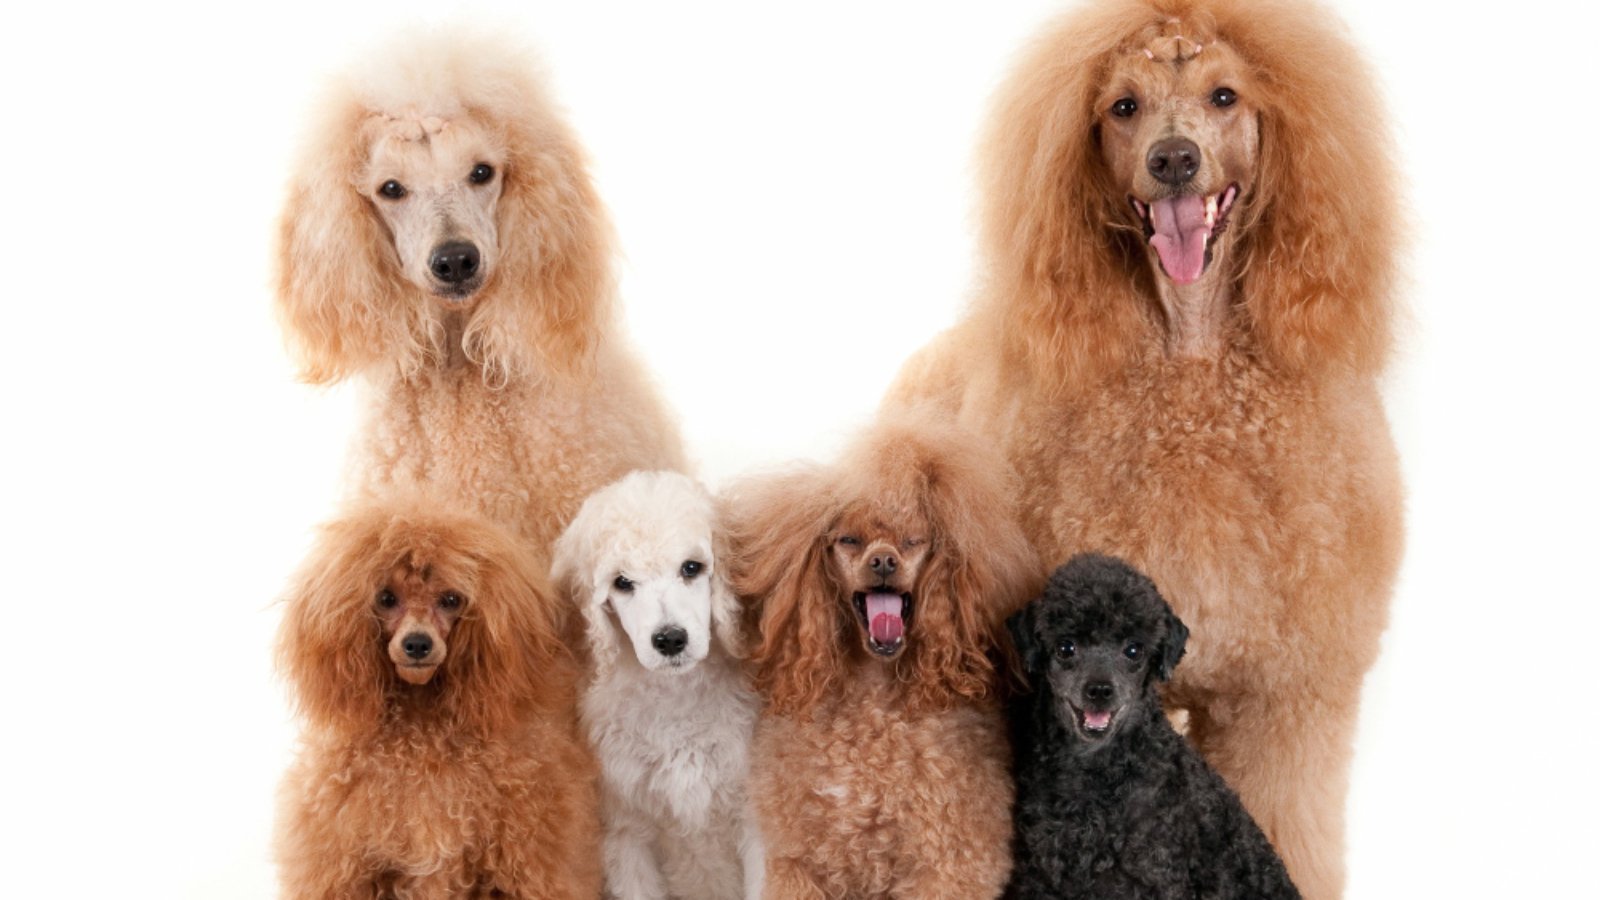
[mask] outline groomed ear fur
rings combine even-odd
[[[745,635],[744,608],[730,583],[726,568],[731,560],[731,552],[726,537],[719,530],[714,539],[714,560],[710,576],[712,633],[727,654],[735,658],[743,658],[749,649]]]
[[[1057,390],[1093,383],[1094,376],[1125,361],[1153,322],[1153,312],[1136,291],[1154,291],[1141,235],[1112,226],[1120,199],[1101,160],[1096,133],[1096,99],[1126,39],[1151,24],[1174,17],[1229,44],[1260,77],[1254,103],[1260,111],[1261,154],[1256,186],[1236,213],[1240,282],[1250,334],[1274,362],[1296,371],[1340,364],[1362,374],[1381,369],[1389,346],[1395,247],[1399,230],[1395,179],[1377,94],[1365,67],[1329,11],[1304,0],[1114,0],[1075,10],[1031,44],[997,97],[982,150],[982,242],[993,276],[977,310],[1046,386]]]
[[[1031,603],[1007,619],[1007,628],[1019,662],[1023,670],[1031,679],[1044,671],[1046,653],[1035,632],[1036,627],[1035,604]]]
[[[1127,360],[1141,331],[1152,327],[1141,310],[1134,277],[1147,265],[1136,235],[1104,227],[1115,219],[1114,192],[1094,139],[1095,100],[1102,89],[1110,55],[1125,37],[1131,16],[1155,15],[1141,3],[1105,3],[1080,10],[1033,41],[996,97],[980,150],[981,240],[992,278],[974,311],[1013,343],[1008,347],[1048,390],[1092,383],[1094,376]]]
[[[390,236],[353,180],[364,164],[368,150],[362,125],[369,113],[346,87],[331,94],[303,152],[279,224],[277,248],[276,311],[304,381],[329,384],[393,359],[400,367],[412,367],[423,354],[427,327],[422,306],[406,301],[413,290],[404,282]]]
[[[587,375],[600,336],[612,326],[615,314],[611,229],[589,175],[584,155],[570,129],[554,113],[550,103],[532,83],[525,86],[528,97],[522,107],[474,110],[488,126],[501,128],[510,154],[503,171],[504,186],[499,208],[498,230],[502,240],[502,263],[469,323],[464,338],[465,352],[495,378],[542,373],[577,376]]]
[[[384,572],[381,517],[373,513],[354,513],[327,523],[288,592],[277,643],[277,665],[290,684],[298,710],[315,727],[349,733],[377,727],[383,713],[392,667],[383,646],[381,626],[372,609]]]
[[[1213,5],[1217,32],[1259,73],[1261,154],[1256,186],[1239,233],[1242,237],[1242,292],[1253,328],[1271,358],[1293,371],[1339,364],[1365,375],[1381,370],[1390,349],[1396,247],[1401,230],[1397,184],[1381,98],[1366,65],[1332,12],[1319,4],[1299,0],[1233,1]]]
[[[1167,606],[1162,638],[1158,650],[1158,661],[1155,673],[1157,678],[1162,681],[1168,681],[1185,653],[1189,630],[1179,617]]]
[[[530,715],[549,714],[571,706],[577,664],[562,641],[558,601],[545,578],[543,560],[486,520],[452,524],[453,551],[465,558],[477,571],[475,595],[469,594],[463,613],[448,636],[449,654],[441,674],[444,688],[442,708],[450,713],[464,733],[488,734],[503,733],[527,721]]]
[[[623,640],[620,630],[607,609],[608,583],[595,583],[594,562],[599,551],[597,543],[603,539],[589,517],[584,515],[584,507],[557,540],[553,549],[552,580],[567,603],[578,611],[583,627],[583,640],[587,646],[591,663],[598,678],[609,673],[618,662]]]
[[[755,478],[733,486],[721,503],[728,550],[726,572],[735,594],[748,600],[758,617],[755,642],[749,654],[757,685],[767,696],[770,709],[781,715],[794,715],[812,709],[842,675],[845,657],[843,639],[845,625],[836,595],[839,590],[826,569],[826,535],[837,512],[836,497],[823,470],[810,468],[779,475]]]
[[[914,630],[907,657],[911,702],[927,708],[944,708],[957,696],[978,700],[992,696],[998,686],[996,656],[1011,671],[1003,620],[1036,593],[1042,582],[1041,567],[1017,520],[1012,472],[1003,459],[975,435],[922,409],[885,414],[841,462],[846,497],[915,496],[930,529],[929,555],[917,579]]]

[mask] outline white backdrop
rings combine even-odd
[[[155,2],[9,10],[0,38],[0,277],[6,334],[0,348],[4,638],[2,892],[8,896],[271,897],[275,890],[268,849],[275,783],[290,755],[295,730],[269,660],[278,592],[336,497],[354,414],[353,391],[295,384],[269,311],[268,250],[292,145],[320,75],[401,24],[475,18],[520,28],[542,48],[558,94],[587,145],[626,250],[623,287],[630,328],[678,412],[701,473],[714,483],[751,467],[804,455],[823,456],[868,415],[904,357],[956,318],[971,280],[969,158],[986,99],[1020,44],[1058,5],[1053,2],[942,4],[816,0],[803,4],[554,0],[456,7],[438,1],[178,5]],[[1350,798],[1350,898],[1568,895],[1585,883],[1595,837],[1595,715],[1582,705],[1597,628],[1594,550],[1597,291],[1585,208],[1594,172],[1593,94],[1580,94],[1599,17],[1542,1],[1478,6],[1343,0],[1338,4],[1386,84],[1409,178],[1415,226],[1409,323],[1387,393],[1410,493],[1410,545],[1382,661],[1369,681]]]

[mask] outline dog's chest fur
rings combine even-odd
[[[1046,561],[1062,561],[1083,550],[1117,555],[1147,572],[1198,635],[1183,675],[1208,679],[1279,639],[1276,630],[1309,611],[1295,608],[1297,598],[1345,580],[1365,568],[1379,571],[1398,550],[1398,468],[1375,387],[1361,380],[1321,381],[1281,377],[1237,353],[1217,361],[1147,358],[1100,384],[1061,401],[1024,404],[1016,411],[1029,422],[1009,432],[1021,442],[1008,450],[1027,487],[1023,510],[1024,527]],[[1211,647],[1203,637],[1220,629],[1239,636],[1255,635],[1262,646]]]
[[[682,455],[675,429],[632,362],[606,353],[599,371],[589,380],[513,378],[504,385],[486,384],[481,369],[468,365],[423,370],[406,377],[396,376],[378,386],[356,471],[362,487],[367,493],[387,493],[394,485],[419,486],[473,502],[481,513],[542,548],[550,545],[589,493],[634,469],[682,469]]]
[[[617,803],[675,830],[690,831],[707,829],[742,812],[749,761],[748,750],[759,703],[732,662],[713,654],[686,674],[651,673],[627,660],[583,694],[581,709],[582,721],[600,761],[607,803]]]
[[[999,711],[964,703],[942,712],[908,715],[889,681],[850,672],[839,695],[820,705],[810,717],[763,717],[757,729],[752,786],[769,854],[796,860],[830,895],[866,898],[903,896],[932,858],[949,852],[940,845],[956,840],[977,871],[998,871],[997,891],[1009,866],[1011,783],[1003,724]]]

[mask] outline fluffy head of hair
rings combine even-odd
[[[376,54],[373,63],[333,83],[305,141],[280,222],[276,292],[278,313],[306,380],[324,384],[383,366],[410,372],[459,350],[492,380],[580,371],[590,363],[595,342],[614,317],[610,229],[587,172],[583,153],[532,71],[527,54],[501,40],[479,35],[434,33],[406,37]],[[459,122],[499,158],[493,219],[498,240],[495,265],[465,311],[456,312],[405,276],[394,238],[375,205],[378,174],[369,165],[385,120],[428,122],[424,130]]]
[[[678,659],[703,658],[706,638],[713,638],[732,657],[744,654],[740,606],[725,577],[725,558],[713,499],[704,487],[689,477],[673,472],[636,471],[590,495],[555,545],[552,576],[558,587],[574,601],[584,622],[588,646],[597,674],[602,676],[616,666],[630,637],[642,664],[648,659],[666,669],[677,668]],[[687,652],[669,659],[649,651],[650,629],[664,616],[689,631]],[[618,618],[628,603],[654,604],[654,615],[643,615],[647,631],[631,636]],[[617,586],[618,578],[629,584],[625,592]]]
[[[406,723],[473,735],[503,734],[569,697],[575,665],[560,639],[553,603],[537,560],[497,527],[479,519],[433,512],[437,507],[418,500],[370,504],[350,511],[326,525],[288,595],[278,643],[279,666],[290,682],[299,709],[313,727],[346,735],[369,733]],[[449,633],[449,654],[432,679],[421,685],[405,682],[390,657],[380,618],[380,598],[397,569],[422,573],[460,596],[460,611]]]
[[[1255,184],[1233,213],[1233,273],[1246,337],[1264,357],[1293,372],[1339,365],[1363,374],[1379,370],[1388,350],[1397,220],[1394,177],[1377,92],[1342,28],[1327,11],[1307,0],[1106,0],[1075,10],[1031,45],[999,94],[982,153],[983,183],[982,236],[992,280],[979,310],[1000,328],[1014,353],[1051,389],[1091,383],[1094,375],[1128,361],[1160,312],[1141,236],[1125,226],[1127,194],[1112,183],[1101,154],[1097,122],[1107,78],[1121,59],[1140,50],[1150,27],[1177,19],[1190,39],[1223,42],[1252,74],[1251,103],[1257,108],[1260,145]]]
[[[978,439],[930,416],[908,414],[890,418],[864,435],[831,467],[810,467],[748,481],[729,492],[726,522],[734,559],[730,571],[736,592],[759,608],[759,637],[750,655],[770,707],[780,714],[804,713],[840,687],[852,666],[891,665],[912,709],[943,709],[958,699],[983,700],[998,688],[996,659],[1005,616],[1026,600],[1042,578],[1036,557],[1015,520],[1009,468]],[[915,610],[906,650],[890,662],[871,659],[863,647],[851,592],[829,561],[830,548],[843,529],[867,519],[889,524],[912,522],[929,544],[913,588]]]

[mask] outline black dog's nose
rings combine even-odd
[[[688,637],[686,632],[682,627],[670,626],[655,632],[652,636],[652,646],[665,656],[675,656],[681,653],[688,643]]]
[[[402,648],[406,655],[412,659],[417,660],[425,659],[431,652],[434,643],[428,635],[420,633],[412,633],[402,639]]]
[[[430,270],[438,280],[447,284],[455,284],[466,280],[477,272],[480,260],[478,249],[472,243],[463,241],[451,241],[436,247],[430,258]]]
[[[869,560],[869,567],[873,573],[882,576],[888,576],[893,574],[897,571],[899,564],[897,556],[892,553],[884,553],[872,556]]]
[[[1162,183],[1174,186],[1181,185],[1191,180],[1200,167],[1201,151],[1194,142],[1185,138],[1168,138],[1156,142],[1147,153],[1147,167],[1152,176]]]
[[[1084,690],[1085,696],[1091,701],[1103,702],[1111,699],[1114,693],[1114,689],[1111,683],[1103,681],[1098,681],[1087,684]]]

